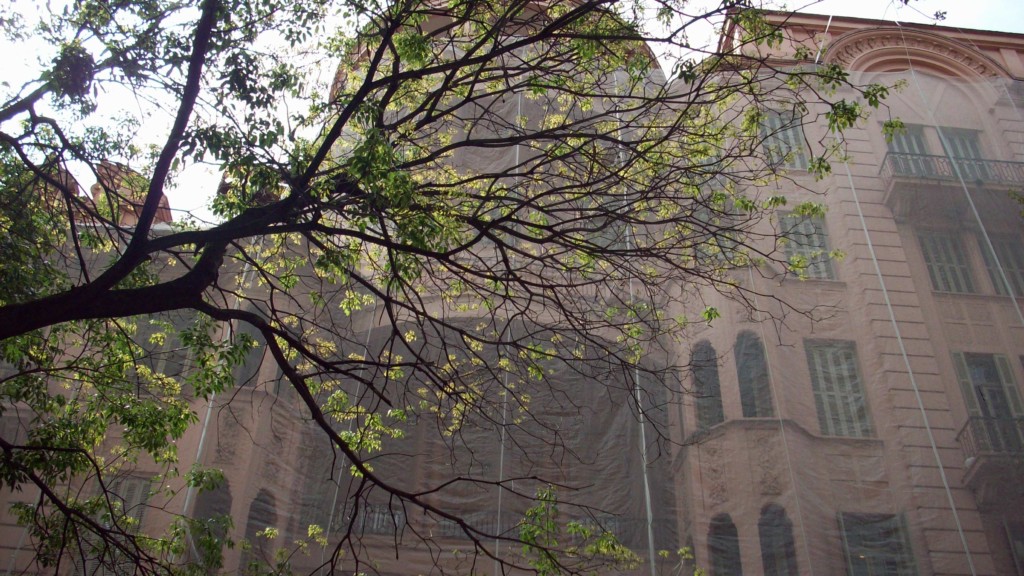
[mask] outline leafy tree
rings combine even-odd
[[[582,410],[584,401],[552,374],[574,373],[602,383],[641,418],[669,387],[679,361],[660,351],[657,363],[644,359],[718,312],[698,305],[705,289],[747,298],[729,270],[750,266],[765,274],[789,270],[773,222],[785,201],[758,186],[783,177],[797,149],[779,150],[765,115],[783,112],[797,125],[822,121],[837,135],[886,95],[884,86],[851,86],[842,70],[826,66],[779,67],[752,54],[783,39],[750,2],[730,0],[696,16],[681,2],[576,2],[208,0],[195,4],[149,0],[79,0],[1,19],[10,46],[48,46],[34,78],[20,86],[4,86],[0,109],[0,341],[4,364],[0,411],[19,420],[20,429],[0,439],[0,474],[6,487],[39,495],[17,508],[42,566],[99,564],[156,574],[218,571],[231,519],[189,511],[198,493],[216,492],[220,474],[202,466],[180,473],[175,442],[208,420],[203,403],[238,395],[254,378],[246,367],[272,361],[310,420],[359,482],[348,498],[358,508],[370,493],[387,494],[389,506],[446,522],[469,536],[478,554],[497,558],[494,547],[511,538],[544,558],[546,572],[590,567],[554,538],[500,535],[444,504],[443,493],[457,484],[496,485],[524,499],[533,495],[504,480],[454,474],[415,491],[374,462],[383,445],[414,432],[467,448],[475,428],[533,435],[552,406]],[[141,460],[166,470],[153,486],[186,500],[186,515],[168,505],[166,533],[144,535],[116,484]],[[218,221],[205,226],[183,214],[168,225],[164,192],[184,167],[205,161],[225,174],[212,206]],[[311,526],[302,546],[327,546],[327,569],[366,567],[352,520],[328,541],[321,526]],[[740,50],[726,54],[691,44],[690,29],[728,14],[741,25]],[[812,172],[826,174],[835,135],[800,143]],[[288,553],[267,559],[250,554],[253,571],[291,569]],[[604,551],[626,554],[600,530],[571,523],[566,532],[592,534]],[[579,506],[566,491],[540,497],[543,510]],[[92,195],[83,194],[68,168],[99,181]],[[168,120],[156,146],[150,128],[153,117]],[[674,61],[666,79],[654,54]],[[319,81],[317,73],[338,66],[332,82]],[[647,422],[656,435],[664,435],[663,423]],[[566,448],[556,433],[549,448]]]

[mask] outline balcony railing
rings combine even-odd
[[[1024,418],[1020,417],[1008,418],[999,418],[975,416],[970,418],[958,436],[958,440],[965,454],[968,459],[988,455],[1024,456]]]
[[[958,175],[967,183],[978,182],[1004,184],[1024,184],[1024,162],[1013,162],[983,159],[951,158],[941,155],[927,155],[889,152],[884,159],[880,174],[884,179],[889,180],[895,177],[902,178],[917,178],[953,181],[959,180]]]

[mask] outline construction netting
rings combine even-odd
[[[639,349],[585,323],[568,327],[541,307],[475,301],[460,309],[429,289],[408,298],[427,313],[410,314],[350,286],[294,288],[333,303],[318,316],[295,317],[296,333],[327,335],[316,344],[330,366],[288,365],[289,358],[273,358],[260,335],[238,323],[223,333],[253,344],[233,375],[237,386],[200,404],[198,426],[182,442],[182,457],[225,472],[217,487],[185,490],[160,507],[207,521],[213,534],[244,543],[226,552],[224,569],[243,572],[251,561],[300,573],[479,574],[566,570],[665,574],[910,576],[940,574],[1024,574],[1024,313],[1024,260],[1019,195],[1024,189],[1024,86],[964,41],[896,28],[822,49],[820,58],[853,67],[852,83],[890,86],[884,107],[837,138],[814,109],[768,110],[764,144],[787,175],[779,181],[742,183],[744,193],[757,203],[782,194],[791,204],[820,203],[821,213],[777,213],[736,232],[784,242],[764,247],[784,259],[748,259],[722,273],[743,295],[704,291],[696,302],[718,314],[689,324],[682,337],[651,342]],[[572,167],[555,178],[529,163],[542,155],[524,145],[460,149],[453,159],[507,188],[490,209],[516,201],[516,186],[572,179]],[[642,316],[649,294],[641,277],[617,278],[616,283],[574,293],[560,311],[575,320],[623,309]],[[457,134],[515,132],[542,103],[511,93],[480,108],[478,122]],[[462,265],[487,270],[516,269],[515,259],[482,241]],[[147,528],[141,504],[148,496],[128,467],[114,489]],[[631,247],[637,227],[596,224],[602,248]],[[575,197],[569,210],[593,223],[618,213]],[[809,172],[816,150],[835,144],[830,175]],[[265,317],[274,302],[253,287],[246,310]],[[297,392],[286,370],[302,371],[306,387]],[[718,237],[715,251],[744,250]],[[614,166],[617,150],[593,150]],[[897,118],[903,126],[891,131],[881,121]],[[699,318],[699,310],[667,310]],[[187,554],[203,555],[196,540]]]
[[[505,562],[528,566],[533,551],[522,543],[523,527],[535,521],[539,494],[557,504],[546,512],[554,527],[547,543],[585,566],[587,543],[607,530],[635,555],[637,563],[615,569],[654,574],[842,574],[858,575],[1010,574],[1024,571],[1024,522],[1021,485],[1024,424],[1019,388],[1024,380],[1024,321],[1017,298],[1024,287],[1019,206],[1014,194],[1024,182],[1020,153],[1022,85],[999,78],[950,79],[905,59],[904,71],[864,73],[857,79],[894,86],[884,114],[900,118],[904,127],[887,137],[875,116],[848,133],[842,147],[847,156],[820,182],[791,167],[792,186],[780,183],[763,192],[824,203],[825,215],[775,222],[792,227],[786,251],[811,261],[801,278],[771,266],[738,268],[731,274],[758,296],[742,305],[723,297],[706,296],[723,312],[721,318],[693,332],[690,340],[649,352],[648,365],[686,366],[673,372],[624,370],[615,362],[589,358],[538,364],[545,376],[534,381],[483,368],[524,362],[520,352],[468,345],[461,334],[416,334],[417,351],[394,348],[393,330],[362,319],[363,354],[428,357],[464,373],[481,370],[476,393],[489,407],[453,422],[459,399],[452,397],[446,417],[427,410],[406,420],[401,437],[382,436],[371,467],[402,493],[419,495],[436,510],[410,506],[395,494],[371,488],[312,422],[305,424],[290,392],[216,409],[210,463],[248,462],[249,468],[218,505],[244,521],[255,554],[269,555],[306,536],[309,525],[322,527],[328,545],[312,545],[289,556],[290,566],[401,574],[441,572],[501,574],[511,570]],[[338,388],[381,411],[383,398],[421,398],[415,375],[372,374]],[[824,125],[781,126],[780,146],[830,139]],[[254,453],[242,459],[236,454],[240,437],[256,438]],[[274,541],[256,536],[263,527],[278,527],[285,536]],[[533,329],[512,321],[491,331]]]

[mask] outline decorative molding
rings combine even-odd
[[[714,445],[710,443],[702,447],[702,461],[706,461],[706,466],[703,474],[706,487],[707,496],[713,506],[724,504],[728,499],[724,471],[722,467],[722,456],[720,447]]]
[[[989,57],[971,47],[932,33],[905,29],[866,29],[842,35],[828,48],[825,61],[838,64],[848,70],[871,71],[872,56],[896,56],[901,51],[913,62],[954,63],[961,69],[968,70],[982,77],[1011,77],[1001,66]]]
[[[753,452],[756,456],[760,491],[761,495],[782,495],[781,479],[778,470],[778,464],[780,456],[776,440],[777,432],[765,432],[753,435]]]
[[[218,433],[216,437],[216,441],[214,459],[214,463],[218,465],[230,464],[235,462],[238,448],[238,438],[242,436],[239,426],[235,417],[226,410],[221,412],[218,418]]]

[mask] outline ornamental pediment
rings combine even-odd
[[[888,72],[908,69],[912,66],[933,71],[937,68],[949,75],[966,77],[1008,77],[1007,72],[996,62],[973,47],[929,32],[896,28],[859,30],[839,36],[827,50],[825,61],[838,64],[848,70]]]

